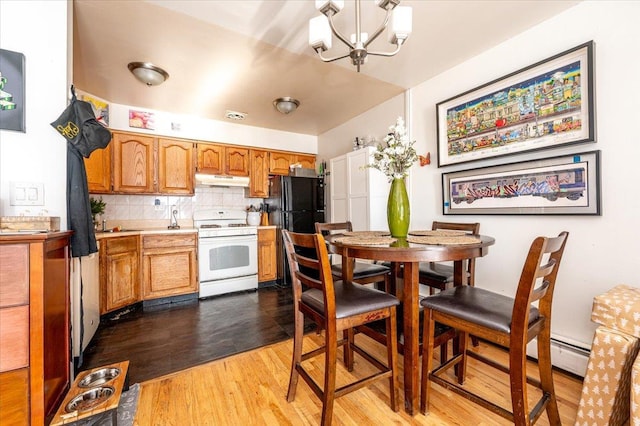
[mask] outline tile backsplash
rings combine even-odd
[[[95,198],[102,198],[106,205],[105,211],[100,220],[106,219],[109,223],[117,221],[166,220],[169,224],[172,205],[177,205],[178,219],[181,223],[192,221],[194,210],[213,209],[244,210],[250,205],[257,206],[264,201],[260,198],[247,198],[246,189],[241,187],[196,187],[194,196],[142,195],[111,195],[91,194]]]

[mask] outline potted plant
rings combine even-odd
[[[98,229],[97,215],[101,215],[105,213],[106,204],[101,197],[98,199],[90,197],[90,204],[92,219],[95,227]]]

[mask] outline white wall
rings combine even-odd
[[[50,125],[66,107],[69,86],[67,82],[67,2],[63,0],[49,1],[0,1],[0,48],[25,54],[26,122],[26,133],[0,130],[0,216],[18,215],[28,209],[33,216],[45,209],[48,215],[61,217],[61,228],[66,229],[66,141]],[[44,184],[44,206],[9,206],[10,182],[35,182]]]
[[[317,154],[317,137],[308,135],[243,125],[235,122],[227,122],[201,118],[193,116],[181,115],[171,112],[156,111],[133,106],[118,104],[109,104],[109,127],[113,129],[163,135],[165,136],[248,146],[313,154]],[[129,109],[151,112],[155,113],[155,127],[153,131],[134,128],[129,127]],[[180,123],[180,131],[172,130],[171,123]]]
[[[318,148],[317,161],[326,161],[346,153],[353,149],[353,142],[356,137],[368,137],[372,136],[376,138],[379,143],[389,131],[389,126],[395,124],[397,116],[405,116],[405,95],[401,94],[377,106],[345,123],[318,136]]]
[[[552,332],[558,339],[586,347],[590,346],[595,325],[589,321],[593,298],[620,283],[640,286],[636,265],[640,264],[640,231],[635,227],[640,213],[640,198],[635,193],[640,145],[635,127],[638,120],[640,85],[640,58],[635,54],[640,34],[637,18],[640,14],[640,2],[610,2],[591,1],[584,2],[553,18],[412,89],[411,113],[413,117],[412,133],[418,153],[431,152],[433,164],[423,168],[414,166],[412,172],[412,229],[427,229],[435,218],[456,221],[480,221],[482,233],[496,237],[496,243],[488,255],[477,262],[477,283],[483,287],[513,295],[529,244],[538,235],[556,235],[566,229],[570,234],[558,279],[553,313]],[[438,168],[436,158],[436,103],[590,40],[595,41],[595,69],[597,142],[565,148],[541,151],[528,155],[501,157],[492,161],[473,162],[453,167]],[[441,172],[598,149],[601,150],[602,216],[442,216]]]

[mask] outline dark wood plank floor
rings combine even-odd
[[[244,292],[199,300],[141,308],[111,320],[103,320],[85,353],[81,371],[129,359],[129,380],[131,384],[141,382],[213,360],[291,338],[293,334],[293,302],[290,288],[266,287],[254,292]]]

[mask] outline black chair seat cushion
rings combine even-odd
[[[435,295],[423,298],[420,304],[425,308],[429,308],[439,312],[446,313],[490,329],[506,333],[510,332],[512,312],[515,299],[477,287],[465,286],[460,286],[444,290]],[[529,315],[529,324],[539,318],[539,310],[531,305]]]
[[[363,278],[366,278],[391,272],[389,268],[383,265],[356,261],[354,266],[353,275],[353,279],[355,280]],[[334,275],[342,277],[342,264],[336,264],[332,266],[332,271]]]
[[[364,286],[348,282],[336,281],[334,284],[336,311],[336,318],[340,319],[367,312],[399,305],[399,301],[396,297],[381,291]],[[303,292],[301,298],[302,302],[320,313],[324,312],[324,303],[322,291],[314,288]]]
[[[429,262],[420,262],[419,267],[419,274],[420,278],[427,278],[427,279],[444,283],[449,283],[453,282],[454,271],[452,265],[445,265],[438,263],[434,263],[433,265]]]

